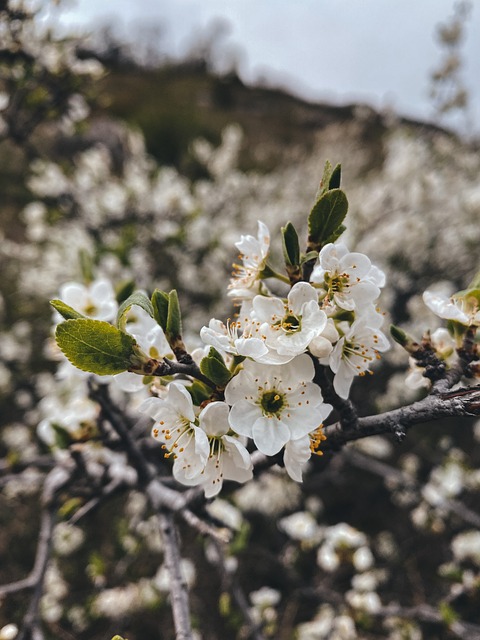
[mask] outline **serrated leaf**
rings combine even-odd
[[[117,326],[123,331],[125,328],[127,320],[127,314],[132,306],[138,306],[148,313],[153,319],[154,315],[154,309],[148,297],[140,291],[136,291],[129,296],[119,307],[117,315]]]
[[[134,353],[135,341],[132,337],[106,322],[82,318],[80,319],[70,319],[58,325],[55,334],[58,345],[69,361],[79,369],[100,375],[113,375],[128,370],[130,366],[130,358]]]
[[[167,325],[168,313],[169,299],[169,295],[165,292],[164,292],[156,288],[152,295],[151,300],[152,305],[154,312],[154,317],[157,322],[162,328],[166,333]]]
[[[176,339],[182,335],[182,325],[181,314],[177,291],[175,290],[171,290],[168,296],[168,312],[166,326],[166,332],[167,339]]]
[[[207,356],[202,359],[200,363],[200,369],[203,374],[217,386],[225,386],[231,378],[232,374],[225,365],[223,359],[219,360],[216,356],[211,357]]]
[[[308,221],[309,241],[310,246],[314,245],[317,249],[325,245],[328,239],[339,230],[346,215],[348,210],[348,201],[344,192],[339,189],[333,189],[325,192],[317,201],[310,212]]]
[[[287,266],[298,266],[300,263],[300,249],[298,235],[295,228],[291,222],[288,222],[285,227],[282,227],[281,231],[282,235],[283,251],[285,262]]]
[[[63,300],[55,299],[50,301],[51,306],[60,313],[65,320],[74,319],[85,318],[85,316],[74,309],[62,301]]]

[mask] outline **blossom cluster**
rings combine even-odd
[[[325,438],[322,427],[333,406],[324,400],[318,374],[321,369],[331,370],[333,390],[340,399],[347,399],[354,376],[363,376],[389,344],[380,328],[384,318],[376,304],[385,280],[384,274],[363,254],[350,252],[340,240],[325,243],[308,269],[293,282],[270,267],[270,230],[259,220],[257,236],[243,235],[236,244],[242,264],[236,265],[227,293],[239,308],[234,320],[225,322],[214,318],[199,331],[204,347],[198,347],[189,357],[203,375],[160,378],[138,365],[106,378],[119,390],[136,394],[135,408],[154,420],[152,436],[161,443],[166,458],[172,458],[174,478],[187,486],[202,486],[207,497],[218,494],[225,479],[244,483],[253,476],[252,446],[267,457],[283,453],[283,465],[291,478],[301,483],[303,469],[313,453],[321,454],[321,443]],[[113,287],[107,280],[99,279],[86,286],[71,281],[60,289],[55,320],[83,318],[112,322],[117,315],[119,326],[134,339],[137,351],[145,361],[158,364],[178,355],[178,336],[173,339],[167,326],[148,310],[147,297],[131,297],[119,306]],[[73,412],[88,423],[94,416],[88,401]],[[52,419],[40,423],[44,439],[52,443],[53,436],[46,435]],[[72,435],[78,427],[63,419],[64,426]],[[80,369],[84,368],[66,348],[66,354]],[[288,291],[272,293],[276,283]],[[193,376],[200,392],[190,385]],[[65,363],[71,373],[75,369]]]

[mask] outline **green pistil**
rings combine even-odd
[[[279,393],[275,390],[265,392],[262,396],[260,404],[264,413],[271,415],[275,415],[279,413],[284,406],[285,403],[283,394]]]
[[[281,328],[288,334],[295,333],[301,329],[301,319],[292,314],[287,314],[282,320],[280,324]]]

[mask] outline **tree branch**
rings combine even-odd
[[[186,582],[181,570],[181,557],[177,539],[177,532],[172,513],[164,512],[160,512],[157,517],[165,550],[165,564],[169,574],[170,580],[170,593],[172,610],[176,634],[176,640],[193,640],[192,630],[190,620],[188,589]]]
[[[380,414],[359,418],[357,430],[344,430],[340,422],[324,427],[324,433],[328,439],[322,445],[322,451],[336,451],[349,442],[373,435],[379,435],[393,433],[398,437],[398,433],[404,433],[414,425],[449,417],[475,417],[480,415],[480,385],[474,387],[428,396],[418,402]]]

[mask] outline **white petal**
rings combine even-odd
[[[255,444],[259,450],[266,455],[276,455],[281,449],[290,438],[290,431],[286,424],[274,417],[266,417],[262,416],[256,420],[252,428],[252,433]]]
[[[220,436],[224,435],[229,431],[230,427],[228,420],[229,408],[227,404],[223,402],[211,402],[200,413],[199,418],[200,426],[208,436]]]

